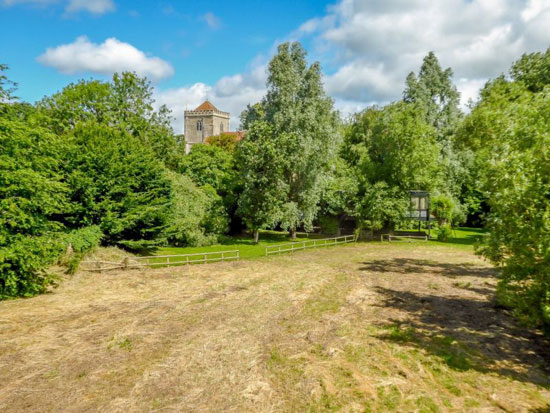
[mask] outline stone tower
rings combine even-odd
[[[204,143],[206,137],[218,135],[225,132],[229,132],[229,125],[230,113],[219,111],[214,105],[207,100],[194,110],[186,110],[184,116],[184,130],[186,146],[186,152],[188,154],[193,144]]]

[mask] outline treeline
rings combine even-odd
[[[429,190],[441,238],[448,236],[452,226],[464,224],[487,227],[490,232],[478,250],[502,269],[498,295],[503,304],[513,307],[525,321],[538,326],[550,326],[550,51],[525,55],[511,66],[509,74],[488,82],[466,114],[461,111],[451,69],[443,69],[432,52],[425,57],[418,72],[407,76],[402,99],[384,106],[371,107],[343,121],[324,91],[319,63],[307,64],[305,49],[298,43],[280,45],[268,68],[267,93],[261,102],[249,105],[241,116],[241,128],[247,132],[242,142],[229,135],[209,138],[206,145],[195,145],[189,155],[183,153],[183,141],[171,129],[168,109],[153,110],[152,88],[147,81],[131,73],[116,74],[110,82],[81,81],[31,106],[12,99],[13,89],[5,75],[0,77],[0,221],[0,296],[34,295],[55,281],[43,271],[60,257],[70,243],[76,257],[99,243],[138,249],[168,244],[181,246],[210,244],[225,235],[248,229],[257,241],[262,228],[286,229],[293,238],[298,229],[310,230],[316,225],[339,227],[344,220],[354,219],[359,229],[374,230],[407,226],[410,206],[409,190]]]

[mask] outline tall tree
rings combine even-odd
[[[440,140],[446,138],[454,129],[461,114],[459,107],[460,99],[460,95],[452,81],[453,72],[451,68],[442,69],[437,58],[433,52],[429,52],[424,58],[417,77],[412,71],[407,77],[404,95],[405,102],[412,102],[416,103],[423,108],[427,122],[433,125],[438,131]]]
[[[550,70],[550,60],[546,60],[545,67],[542,61],[546,57],[542,54],[522,56],[511,68],[512,81],[502,77],[489,82],[481,92],[481,98],[466,119],[457,136],[459,143],[473,151],[479,172],[479,188],[487,197],[487,202],[490,208],[486,221],[489,232],[480,251],[494,263],[501,271],[497,296],[503,304],[513,307],[520,318],[530,324],[543,327],[550,332],[550,132],[550,78],[546,75]]]
[[[326,94],[322,85],[320,65],[316,62],[308,66],[306,59],[306,53],[300,43],[296,42],[291,44],[287,43],[279,45],[278,52],[269,63],[267,86],[269,91],[261,103],[261,108],[253,107],[244,118],[248,122],[260,118],[271,126],[276,147],[284,156],[283,177],[287,190],[282,203],[282,211],[281,226],[289,231],[290,236],[294,239],[298,226],[310,229],[319,207],[319,201],[328,168],[338,142],[338,114],[333,109],[333,102]]]
[[[259,230],[275,225],[280,219],[282,202],[288,190],[283,176],[284,164],[284,155],[279,146],[283,143],[284,135],[276,139],[272,126],[262,121],[257,121],[251,124],[245,139],[238,144],[236,158],[242,184],[242,192],[239,198],[237,211],[248,228],[253,231],[255,244],[259,239]]]
[[[342,154],[355,171],[355,176],[359,186],[358,199],[358,215],[367,225],[389,227],[393,226],[408,211],[408,195],[410,190],[415,189],[435,190],[442,187],[441,172],[439,164],[440,154],[435,128],[426,122],[423,108],[414,103],[397,102],[382,108],[372,107],[357,116],[355,120],[346,131]],[[393,205],[385,212],[381,209],[381,205]]]

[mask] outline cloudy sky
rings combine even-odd
[[[0,0],[0,62],[10,65],[9,77],[19,83],[18,95],[24,100],[32,102],[58,90],[68,83],[83,78],[107,79],[115,71],[131,70],[148,77],[155,86],[157,102],[173,109],[175,132],[183,132],[183,110],[194,108],[208,97],[219,109],[232,112],[232,129],[238,128],[238,115],[247,104],[257,102],[265,92],[266,64],[281,41],[300,40],[308,50],[310,61],[319,60],[322,64],[326,89],[344,114],[354,112],[374,103],[384,103],[400,98],[407,73],[417,70],[427,52],[434,51],[444,67],[452,67],[463,103],[476,98],[478,90],[486,80],[506,72],[512,62],[526,52],[542,51],[550,47],[550,0],[359,0],[309,1],[279,0],[275,2],[256,0],[225,1],[67,0]]]

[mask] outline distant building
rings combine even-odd
[[[218,110],[212,103],[207,100],[194,110],[186,110],[184,114],[184,121],[186,149],[187,154],[191,149],[192,145],[205,142],[206,138],[224,133],[228,133],[230,129],[230,113]]]

